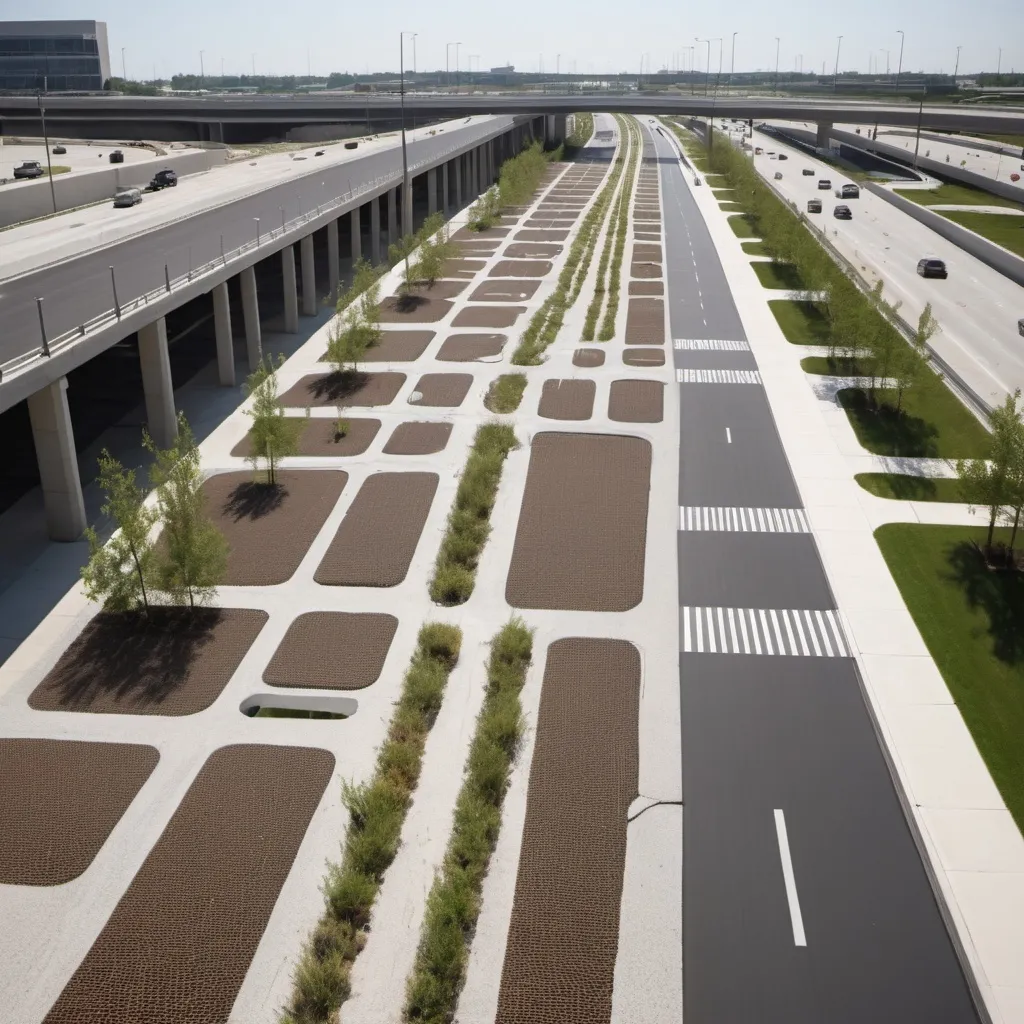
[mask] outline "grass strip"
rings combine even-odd
[[[807,290],[807,285],[796,266],[791,264],[766,261],[760,261],[751,264],[753,269],[763,287],[770,289],[801,290]]]
[[[430,586],[431,600],[450,606],[465,603],[472,594],[479,555],[490,534],[490,519],[506,456],[518,446],[513,427],[503,423],[488,423],[478,429],[458,487],[453,507],[448,517],[445,536],[441,545]]]
[[[962,494],[962,486],[959,480],[952,478],[931,478],[900,474],[872,473],[855,474],[855,480],[863,489],[880,498],[899,500],[957,503],[966,503]]]
[[[480,910],[483,881],[499,835],[503,802],[511,768],[524,729],[520,694],[532,656],[533,633],[519,618],[514,618],[493,638],[487,669],[487,689],[468,756],[463,784],[456,803],[451,837],[440,872],[429,894],[414,968],[408,982],[404,1020],[426,1024],[446,1024],[451,1021],[465,977],[469,949]]]
[[[788,342],[793,344],[802,345],[828,346],[830,341],[830,323],[817,304],[808,301],[794,300],[769,300],[768,305]]]
[[[521,373],[500,375],[492,382],[484,399],[485,406],[489,411],[500,414],[507,414],[516,411],[520,404],[527,382],[526,376]]]
[[[1004,197],[969,185],[957,183],[944,183],[934,189],[893,189],[897,195],[923,206],[944,205],[971,205],[1004,207],[1024,211],[1024,205]]]
[[[977,212],[940,210],[935,212],[1019,256],[1024,257],[1024,215],[1014,214],[1001,214]]]
[[[565,155],[571,157],[580,149],[584,147],[593,135],[594,131],[593,115],[589,113],[578,113],[573,113],[573,130],[567,137],[565,141]]]
[[[560,159],[562,155],[562,147],[547,154],[538,140],[501,164],[498,182],[483,193],[470,209],[468,227],[472,230],[482,231],[492,226],[500,216],[503,209],[528,203],[536,191],[550,162]]]
[[[341,863],[330,865],[324,885],[325,912],[307,942],[295,972],[291,997],[281,1017],[282,1024],[327,1024],[337,1020],[338,1009],[350,993],[350,974],[353,962],[364,945],[373,905],[382,881],[399,848],[403,823],[419,778],[425,741],[440,709],[449,674],[458,660],[462,638],[459,627],[436,622],[424,624],[419,633],[417,645],[371,779],[362,785],[343,784],[343,800],[350,816]]]
[[[938,526],[915,524],[888,524],[878,529],[874,535],[902,596],[1018,828],[1024,830],[1024,699],[1024,573],[989,569],[980,549],[986,538],[986,527]],[[999,528],[994,542],[1008,544],[1011,530]]]
[[[728,217],[727,222],[733,232],[738,238],[745,239],[761,239],[760,233],[756,229],[753,218],[747,214],[735,214]]]

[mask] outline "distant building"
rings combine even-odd
[[[106,23],[94,21],[14,21],[0,23],[0,90],[101,91],[110,74]]]
[[[510,65],[508,66],[494,67],[490,69],[490,74],[511,74],[515,72],[514,66]]]

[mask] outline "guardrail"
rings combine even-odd
[[[186,286],[192,285],[221,271],[239,259],[334,211],[349,205],[358,198],[378,191],[383,184],[402,180],[401,169],[393,173],[381,175],[324,203],[319,204],[288,220],[282,220],[281,226],[263,230],[257,218],[254,238],[226,252],[222,249],[220,256],[172,277],[165,262],[164,285],[122,302],[118,299],[115,266],[110,266],[113,306],[77,327],[48,338],[45,323],[45,296],[36,297],[41,345],[0,364],[0,384],[12,375],[28,372],[35,364],[64,352],[90,335],[111,325]],[[436,166],[452,154],[465,149],[466,143],[454,145],[408,166],[410,180],[414,173]],[[164,222],[159,227],[201,215],[206,211],[199,211],[173,221]],[[144,231],[129,237],[137,237],[150,232]],[[488,138],[483,136],[472,141],[481,142]]]

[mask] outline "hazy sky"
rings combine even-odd
[[[694,6],[659,0],[574,0],[514,0],[507,4],[461,0],[411,0],[350,4],[333,0],[171,0],[162,4],[135,0],[47,0],[38,6],[11,0],[0,0],[0,19],[87,18],[107,21],[112,73],[119,74],[123,46],[129,78],[165,77],[175,72],[199,72],[201,48],[207,73],[244,73],[251,71],[253,53],[257,73],[305,74],[308,56],[313,72],[397,70],[399,28],[417,32],[417,69],[445,68],[446,42],[460,41],[460,63],[482,68],[509,63],[525,71],[554,70],[559,52],[561,71],[638,71],[642,59],[653,68],[688,66],[690,45],[698,46],[698,68],[705,68],[707,48],[693,37],[724,36],[722,70],[729,70],[732,33],[736,31],[736,70],[775,69],[776,36],[780,36],[780,69],[793,69],[800,54],[805,70],[834,67],[838,34],[842,34],[840,69],[869,71],[869,58],[885,71],[885,47],[895,72],[902,28],[906,31],[905,69],[952,72],[958,44],[961,48],[960,74],[995,69],[1001,45],[1003,70],[1024,70],[1024,0],[865,0],[849,5],[820,0],[714,0]],[[712,71],[718,67],[718,43],[711,44]]]

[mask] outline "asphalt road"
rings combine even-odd
[[[965,1024],[978,1018],[892,784],[862,697],[855,661],[847,657],[721,653],[726,630],[720,626],[715,646],[695,654],[681,631],[680,659],[684,801],[684,1017],[689,1024],[865,1024]],[[680,506],[799,507],[798,494],[762,388],[756,383],[682,383]],[[812,536],[805,533],[679,531],[681,621],[695,608],[737,610],[795,609],[809,622],[835,607]],[[677,339],[746,340],[715,249],[669,142],[655,134],[661,166],[671,327]],[[709,354],[733,358],[736,352],[675,350],[676,367],[707,366]]]
[[[158,224],[142,234],[0,282],[0,322],[5,326],[0,338],[0,364],[40,346],[36,298],[43,296],[47,334],[52,338],[114,308],[110,266],[114,267],[119,301],[123,303],[164,285],[166,264],[173,278],[218,257],[222,250],[228,252],[253,239],[256,218],[260,218],[261,232],[282,224],[282,216],[287,220],[383,175],[401,175],[401,155],[398,146],[372,152],[359,159],[312,167],[305,176],[282,181],[248,195]],[[451,146],[489,135],[500,123],[511,123],[511,118],[481,120],[418,140],[408,148],[410,164],[437,156]],[[165,193],[148,196],[137,209],[158,204]],[[168,218],[175,216],[175,206],[168,206]],[[110,208],[108,214],[134,213]],[[187,192],[187,179],[176,191]],[[74,213],[61,216],[74,224]]]

